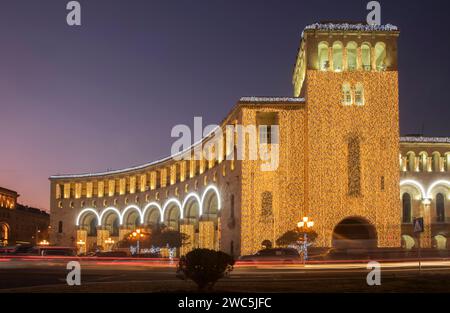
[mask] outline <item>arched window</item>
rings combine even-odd
[[[364,88],[362,84],[363,83],[357,83],[355,89],[355,104],[359,106],[363,106],[364,104]]]
[[[437,221],[440,222],[445,222],[445,198],[443,194],[442,193],[438,193],[436,196],[436,211]]]
[[[334,71],[339,72],[343,70],[343,47],[342,43],[338,42],[335,42],[333,45],[333,67]]]
[[[321,42],[318,46],[318,52],[319,68],[320,70],[325,71],[329,69],[329,50],[328,43],[324,42]]]
[[[411,197],[409,193],[404,193],[402,198],[403,216],[403,220],[402,218],[403,223],[411,223]]]
[[[59,221],[58,226],[58,233],[62,233],[63,231],[63,222],[61,221]]]
[[[354,42],[349,42],[347,45],[346,49],[347,51],[347,68],[349,71],[353,71],[357,69],[357,44]]]
[[[407,170],[410,172],[414,172],[415,170],[416,164],[416,160],[415,153],[411,151],[407,153]]]
[[[432,171],[435,172],[440,172],[441,168],[440,167],[440,161],[441,157],[439,152],[434,152],[432,155]]]
[[[344,83],[342,87],[343,99],[342,101],[343,105],[352,105],[353,102],[352,95],[351,85],[348,83]]]
[[[380,42],[375,45],[375,63],[377,71],[382,71],[386,70],[386,66],[385,62],[386,54],[385,44],[381,42]]]
[[[419,171],[423,172],[427,172],[427,164],[428,156],[426,152],[421,152],[419,155],[419,162],[420,160],[419,167]]]
[[[371,48],[369,44],[365,43],[363,45],[362,43],[361,50],[362,64],[363,70],[368,71],[372,70],[371,69]]]

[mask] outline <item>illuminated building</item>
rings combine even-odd
[[[17,203],[17,199],[19,196],[16,191],[6,189],[0,187],[0,246],[4,246],[18,244],[35,244],[38,240],[47,239],[48,233],[48,228],[50,220],[48,213],[37,209],[22,205]]]
[[[433,248],[444,251],[450,247],[448,241],[450,234],[450,138],[436,137],[411,136],[401,138],[400,149],[401,196],[402,228],[402,245],[406,248],[418,247],[418,242],[414,235],[412,222],[415,217],[424,217],[425,232],[422,236],[421,246],[427,248]]]
[[[318,233],[317,245],[323,247],[400,247],[408,225],[402,224],[402,208],[400,198],[404,188],[410,188],[419,202],[434,201],[416,194],[417,186],[408,184],[400,186],[400,178],[406,174],[399,170],[399,151],[409,150],[409,141],[400,141],[399,128],[397,50],[398,28],[392,25],[374,26],[355,24],[313,24],[306,27],[302,35],[293,74],[294,97],[242,97],[221,124],[223,130],[228,125],[274,125],[279,127],[279,137],[276,141],[258,127],[257,143],[279,151],[279,165],[274,171],[262,171],[262,160],[230,160],[227,156],[236,155],[236,147],[228,147],[228,138],[224,136],[212,160],[175,160],[171,157],[136,167],[101,173],[51,176],[51,222],[53,234],[50,242],[62,245],[74,245],[78,242],[83,242],[83,249],[89,250],[96,246],[104,246],[107,239],[117,241],[137,227],[153,227],[161,223],[190,235],[190,245],[182,249],[182,254],[195,247],[218,249],[236,255],[252,253],[260,249],[263,241],[268,240],[273,243],[285,232],[293,229],[304,215],[315,221],[315,229]],[[184,154],[194,155],[194,146]],[[439,175],[449,175],[446,166]],[[201,143],[208,143],[209,136]],[[246,143],[250,141],[247,133]]]

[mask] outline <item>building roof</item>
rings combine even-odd
[[[304,30],[312,30],[335,31],[357,31],[368,32],[375,31],[388,32],[392,32],[399,31],[398,27],[394,25],[390,24],[380,25],[372,25],[364,23],[335,23],[329,22],[327,23],[314,23],[306,26]]]
[[[448,143],[450,144],[450,137],[435,137],[415,136],[406,136],[400,138],[400,143]]]
[[[0,193],[3,193],[11,195],[18,196],[18,193],[16,191],[1,187],[0,188]]]
[[[16,210],[25,212],[35,214],[44,216],[48,217],[49,216],[48,212],[45,211],[40,209],[27,206],[19,204],[17,204],[16,209]]]
[[[192,151],[195,147],[199,145],[210,137],[214,133],[216,129],[213,129],[209,134],[205,136],[200,140],[184,150],[172,156],[170,156],[154,161],[146,163],[141,165],[133,166],[121,169],[108,171],[100,172],[77,174],[63,174],[53,175],[49,177],[50,180],[55,179],[89,178],[102,176],[106,176],[118,174],[124,174],[132,171],[141,170],[172,160],[176,158],[184,155]],[[305,98],[285,97],[261,97],[251,96],[249,97],[241,97],[238,103],[234,108],[234,109],[241,105],[252,104],[256,105],[261,104],[282,104],[280,105],[289,104],[305,104]]]
[[[241,103],[257,103],[255,104],[262,103],[305,103],[305,99],[303,98],[289,97],[258,97],[253,96],[249,97],[241,97],[240,100]]]

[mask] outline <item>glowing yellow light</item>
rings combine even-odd
[[[110,238],[109,238],[105,240],[105,243],[108,244],[113,244],[116,242]]]

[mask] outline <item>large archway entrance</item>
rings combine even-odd
[[[341,221],[334,229],[332,239],[332,246],[337,250],[369,250],[377,247],[377,236],[375,227],[370,222],[363,218],[357,217],[350,217]]]

